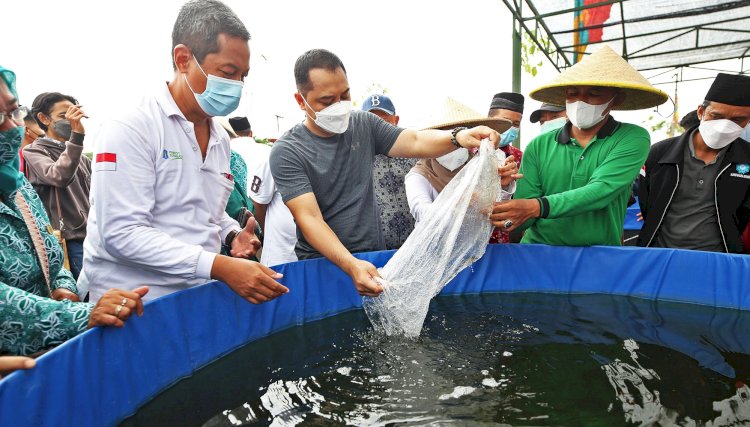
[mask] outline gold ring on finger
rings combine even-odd
[[[117,318],[119,318],[119,315],[122,310],[123,306],[122,305],[118,305],[116,308],[114,313]]]
[[[121,306],[125,306],[128,300],[126,299],[128,298],[123,298],[120,304]]]

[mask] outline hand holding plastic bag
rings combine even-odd
[[[483,256],[493,227],[488,219],[499,191],[498,164],[494,147],[487,139],[481,145],[479,152],[443,190],[435,200],[428,214],[419,223],[404,244],[379,272],[384,279],[381,283],[385,291],[378,297],[363,297],[363,306],[375,329],[390,335],[418,336],[426,317],[430,301],[453,278],[461,271]]]

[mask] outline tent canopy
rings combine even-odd
[[[517,33],[527,32],[553,65],[559,70],[571,66],[583,55],[595,51],[598,44],[605,43],[614,49],[639,70],[682,67],[721,60],[742,58],[739,70],[726,70],[738,73],[746,73],[750,56],[750,0],[502,0],[513,14]]]

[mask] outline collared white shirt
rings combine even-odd
[[[252,138],[242,137],[230,140],[232,149],[243,157],[248,167],[247,180],[247,187],[248,195],[254,203],[267,205],[264,227],[264,242],[261,254],[261,263],[267,266],[272,266],[290,262],[297,261],[295,250],[297,239],[296,225],[289,209],[283,202],[280,194],[275,185],[271,172],[269,162],[271,147],[267,145],[255,142]]]
[[[143,100],[137,108],[119,120],[112,120],[103,126],[96,141],[91,190],[91,206],[84,249],[84,268],[79,280],[89,284],[91,301],[96,302],[109,288],[132,289],[145,285],[151,288],[144,300],[148,300],[209,281],[213,262],[226,235],[240,226],[224,212],[233,185],[230,169],[230,151],[228,134],[216,121],[212,121],[205,161],[196,140],[193,123],[184,118],[165,83],[156,94]]]

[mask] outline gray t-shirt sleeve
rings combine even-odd
[[[375,153],[378,154],[387,155],[401,133],[405,129],[392,125],[375,115],[370,113],[366,113],[365,116],[371,122],[369,127],[374,145]]]
[[[294,151],[290,145],[278,142],[272,148],[269,160],[272,175],[277,188],[285,203],[300,195],[313,192],[312,186],[309,178],[305,170],[304,164],[299,157]]]

